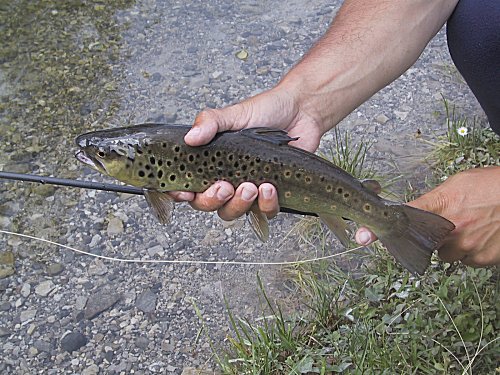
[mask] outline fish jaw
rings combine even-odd
[[[84,150],[78,150],[75,154],[76,159],[83,163],[89,167],[99,172],[104,174],[108,174],[104,165],[94,158],[90,157]]]

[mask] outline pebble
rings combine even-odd
[[[87,344],[88,340],[87,339],[82,333],[78,332],[73,332],[64,336],[61,340],[61,348],[66,351],[70,353],[77,350],[83,346]]]
[[[151,313],[155,311],[156,307],[157,295],[149,289],[147,289],[138,296],[135,304],[138,309],[146,313]]]
[[[75,310],[80,311],[84,309],[87,302],[88,298],[84,296],[77,296],[75,303],[75,307],[74,305]]]
[[[147,250],[150,257],[153,257],[157,255],[162,256],[164,255],[164,251],[162,246],[161,245],[157,245],[152,247]]]
[[[40,284],[35,287],[35,293],[43,297],[45,297],[55,288],[55,284],[51,281],[53,280],[47,280],[40,283]]]
[[[12,333],[11,332],[8,328],[4,327],[1,327],[0,325],[0,337],[3,337],[8,336]]]
[[[20,313],[20,319],[21,323],[34,319],[37,313],[37,310],[35,309],[27,309],[29,310],[25,310]]]
[[[92,319],[99,315],[102,312],[108,309],[114,305],[122,296],[111,289],[100,291],[89,297],[84,312],[84,319]]]
[[[47,270],[46,271],[49,276],[56,276],[62,273],[64,269],[64,265],[63,265],[59,263],[51,263],[47,268]]]
[[[99,372],[99,367],[95,364],[93,364],[83,370],[82,375],[97,375]]]
[[[124,232],[124,225],[122,220],[116,217],[113,217],[109,219],[109,220],[107,228],[107,234],[109,235],[113,235],[120,234]]]
[[[380,124],[385,124],[389,119],[386,115],[382,114],[380,114],[375,117],[375,121]]]
[[[139,336],[135,341],[135,345],[139,348],[141,349],[145,349],[148,347],[149,343],[149,339],[143,336]]]
[[[28,283],[24,283],[21,289],[21,295],[25,298],[26,298],[30,295],[31,291],[31,285]]]
[[[4,301],[0,303],[0,311],[9,311],[11,308],[11,303],[8,301]]]
[[[89,266],[88,270],[88,274],[91,276],[100,276],[105,275],[108,271],[108,269],[104,262],[100,259],[96,259],[92,261],[92,262]]]

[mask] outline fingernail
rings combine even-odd
[[[229,191],[225,188],[222,186],[220,186],[216,193],[219,200],[225,200],[231,196],[231,191]]]
[[[241,195],[242,199],[246,201],[250,201],[254,199],[256,195],[254,190],[251,189],[243,188]]]
[[[369,232],[365,230],[358,232],[357,236],[356,237],[357,242],[361,245],[365,245],[369,244],[371,240],[371,236]]]
[[[270,199],[272,196],[273,191],[271,187],[265,186],[264,188],[263,186],[261,190],[263,198],[268,199]]]
[[[201,129],[197,127],[194,127],[190,129],[186,135],[186,137],[193,138],[195,138],[200,134],[201,130]]]

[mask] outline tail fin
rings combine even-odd
[[[403,220],[395,225],[391,230],[380,235],[379,238],[391,254],[407,269],[412,273],[423,274],[429,265],[432,253],[437,249],[445,238],[455,227],[453,223],[438,215],[422,210],[405,205],[400,205],[402,211],[407,220]]]

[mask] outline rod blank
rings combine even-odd
[[[94,182],[70,179],[65,179],[61,178],[38,176],[39,175],[24,174],[0,171],[0,178],[11,180],[39,183],[42,184],[48,184],[72,187],[90,189],[107,191],[140,195],[144,194],[143,189],[134,187],[107,183]],[[303,212],[287,208],[281,207],[280,212],[312,216],[317,216],[315,213]]]

